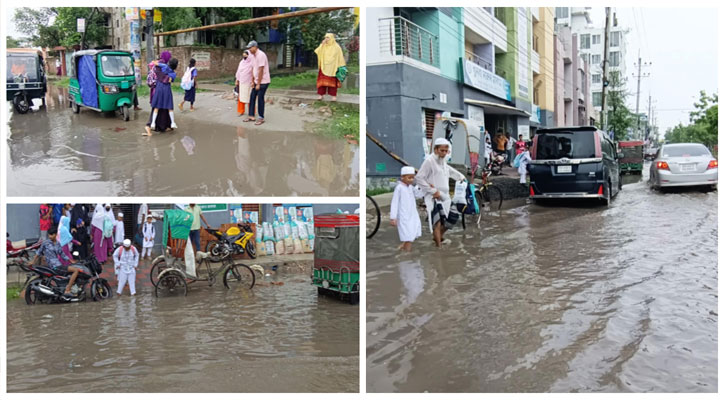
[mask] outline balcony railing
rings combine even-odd
[[[474,53],[467,51],[465,52],[466,58],[466,59],[478,65],[491,72],[494,72],[493,65],[479,56]]]
[[[386,54],[394,56],[405,56],[432,66],[438,68],[440,64],[439,55],[439,40],[437,36],[427,30],[404,18],[401,17],[379,18],[379,38],[381,54]]]

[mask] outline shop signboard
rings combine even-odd
[[[506,100],[511,101],[510,85],[508,81],[473,62],[462,58],[463,66],[463,70],[464,84],[483,91],[492,95]]]

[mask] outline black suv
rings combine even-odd
[[[568,127],[539,129],[534,137],[531,152],[532,160],[528,167],[530,178],[530,197],[534,199],[563,198],[593,198],[598,199],[607,206],[611,200],[621,190],[621,183],[616,146],[606,133],[592,126]]]

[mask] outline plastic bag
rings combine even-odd
[[[280,255],[286,254],[285,253],[285,244],[283,240],[276,242],[275,249],[275,254]]]
[[[456,182],[454,196],[452,200],[452,204],[466,204],[466,191],[468,184],[466,181],[461,182]]]
[[[285,250],[287,254],[293,254],[294,252],[294,242],[292,238],[290,237],[286,238],[285,237],[284,242]]]
[[[266,241],[264,242],[265,246],[265,249],[266,255],[270,256],[275,254],[275,245],[274,241]]]
[[[303,249],[302,243],[300,239],[294,239],[293,242],[294,254],[301,254],[304,252]]]

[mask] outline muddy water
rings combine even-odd
[[[254,195],[277,196],[334,196],[355,195],[359,194],[359,147],[344,141],[327,139],[308,132],[280,132],[255,130],[250,127],[237,127],[221,124],[211,114],[206,121],[188,118],[178,122],[181,127],[172,133],[162,133],[149,138],[140,136],[148,117],[148,111],[139,112],[131,121],[125,122],[120,118],[84,109],[76,115],[69,108],[62,89],[51,87],[47,109],[41,108],[36,112],[12,117],[10,125],[8,189],[11,196],[53,195],[178,196],[245,196]]]
[[[359,308],[318,295],[305,275],[283,276],[284,286],[257,286],[250,292],[229,293],[220,283],[210,288],[201,282],[191,284],[187,298],[155,298],[145,286],[135,297],[114,298],[100,303],[88,302],[76,304],[28,306],[21,300],[9,301],[7,309],[7,379],[9,392],[327,392],[334,391],[357,392],[359,388]]]
[[[439,252],[431,247],[427,233],[415,245],[411,255],[400,255],[393,249],[398,237],[388,226],[367,244],[367,391],[612,392],[717,392],[717,193],[682,191],[665,194],[651,192],[644,182],[628,183],[609,208],[572,204],[562,207],[527,205],[484,216],[480,228],[449,234],[452,243]]]

